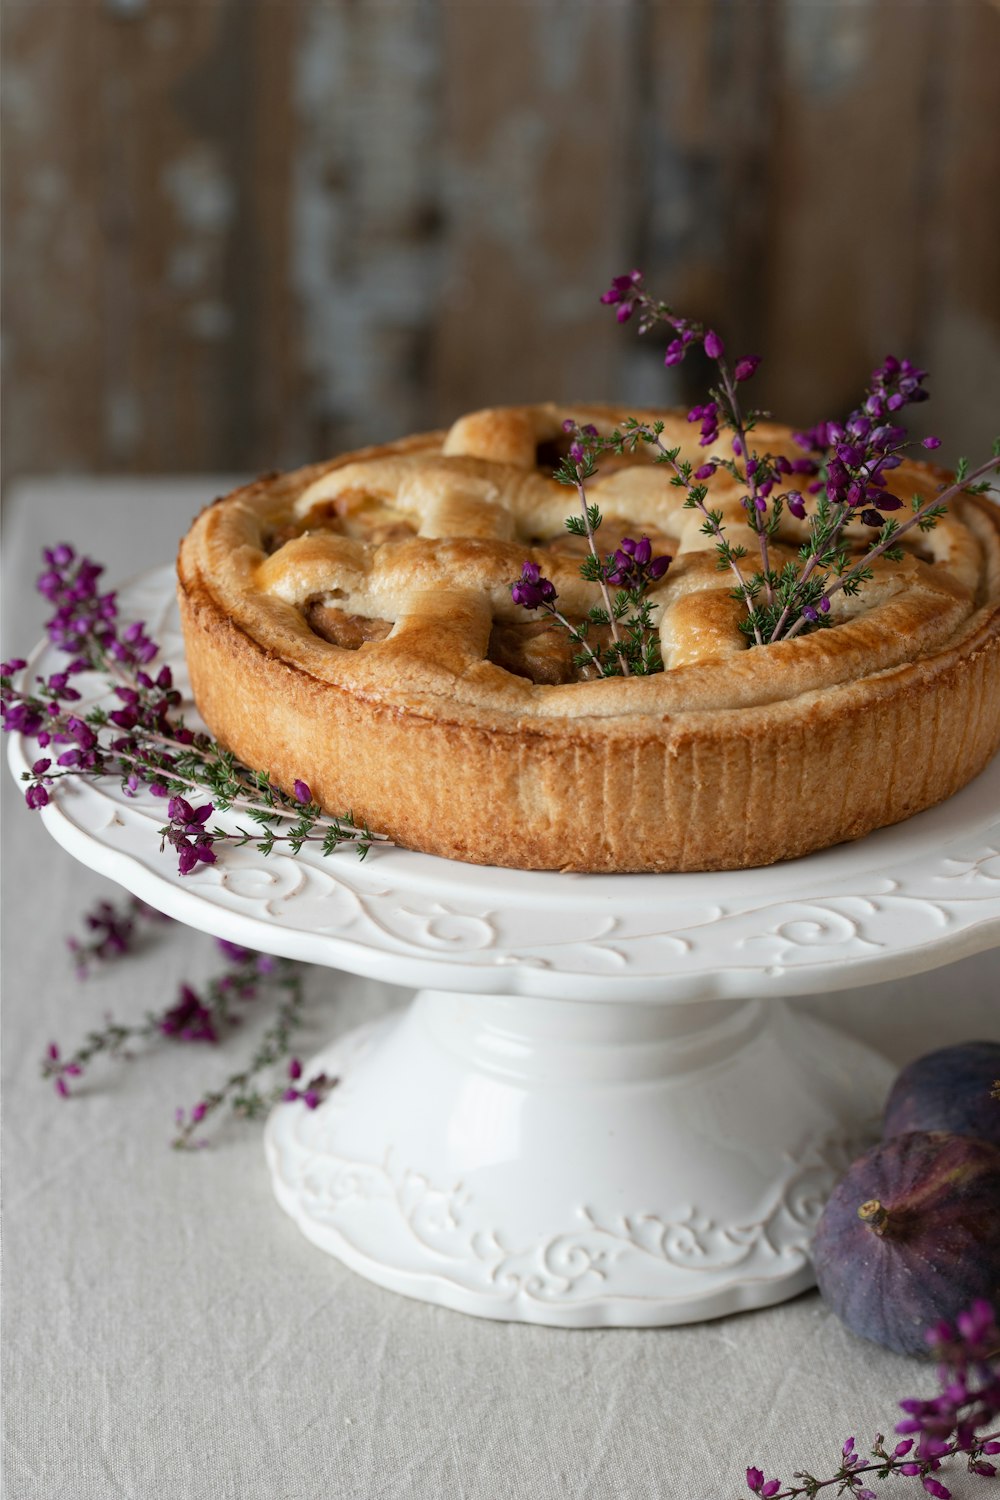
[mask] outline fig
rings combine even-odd
[[[924,1331],[943,1319],[952,1321],[977,1299],[1000,1303],[1000,1148],[980,1139],[930,1132],[909,1132],[878,1144],[853,1164],[827,1201],[813,1240],[812,1254],[820,1292],[839,1318],[855,1333],[902,1353],[928,1354]]]
[[[889,1096],[883,1121],[883,1139],[913,1131],[945,1132],[984,1139],[1000,1147],[1000,1042],[971,1041],[932,1052],[912,1062],[900,1073]]]

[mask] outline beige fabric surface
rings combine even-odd
[[[832,1473],[844,1437],[892,1430],[898,1397],[934,1388],[929,1371],[853,1338],[811,1293],[771,1310],[673,1330],[569,1332],[477,1321],[381,1291],[309,1246],[271,1198],[258,1126],[233,1122],[214,1132],[211,1150],[181,1155],[168,1150],[174,1107],[191,1103],[242,1054],[265,1017],[249,1012],[244,1036],[223,1049],[163,1044],[143,1063],[94,1064],[71,1102],[61,1102],[39,1076],[40,1057],[51,1038],[70,1048],[106,1011],[127,1020],[168,1002],[181,978],[204,979],[217,965],[211,940],[177,926],[156,930],[142,952],[80,986],[73,977],[62,943],[87,906],[114,889],[61,852],[26,808],[5,771],[3,921],[5,1494],[12,1500],[340,1500],[487,1500],[607,1497],[736,1500],[750,1461],[787,1479],[799,1467]],[[9,497],[5,522],[3,655],[23,652],[37,637],[45,607],[31,592],[39,546],[66,538],[109,563],[109,583],[167,559],[193,511],[225,482],[22,483]],[[918,978],[802,1003],[904,1061],[931,1046],[976,1035],[1000,1039],[999,964],[993,953]],[[401,989],[310,969],[310,1020],[302,1051],[406,999]],[[958,1474],[950,1483],[957,1500],[983,1490]],[[911,1493],[899,1480],[886,1493]]]

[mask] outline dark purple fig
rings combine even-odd
[[[984,1139],[1000,1147],[1000,1042],[972,1041],[934,1051],[912,1062],[899,1075],[888,1099],[883,1122],[883,1139],[914,1131],[945,1132]]]
[[[912,1132],[879,1144],[854,1163],[827,1201],[814,1238],[812,1252],[820,1292],[837,1315],[853,1332],[899,1352],[926,1355],[925,1330],[943,1319],[952,1321],[977,1299],[1000,1303],[1000,1148],[982,1140],[938,1133]]]

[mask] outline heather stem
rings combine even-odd
[[[585,487],[579,466],[577,472],[577,487],[586,534],[590,551],[596,565],[599,585],[601,590],[613,640],[617,649],[621,645],[604,571],[604,567],[597,550],[594,534],[589,515]],[[625,653],[619,651],[619,659],[623,675],[627,677],[632,675]]]
[[[695,492],[690,480],[681,469],[672,453],[663,443],[659,434],[653,433],[653,439],[658,449],[679,478],[710,526],[714,537],[719,541],[723,540],[721,530],[702,500],[695,498]],[[751,608],[752,593],[735,558],[729,556],[728,564],[734,575],[749,612]],[[753,628],[756,645],[763,645],[763,639],[759,628],[755,621]],[[652,429],[643,429],[649,433]]]
[[[749,457],[746,429],[735,385],[725,360],[720,358],[718,365],[729,410],[731,426],[739,445],[750,493],[749,497],[753,512],[758,521],[758,537],[766,600],[769,607],[774,605],[774,593],[770,578],[769,548],[766,527],[759,519],[757,507],[758,489],[756,471],[749,473]]]
[[[567,631],[572,639],[579,644],[583,651],[588,657],[599,677],[603,675],[599,660],[587,642],[585,638],[555,606],[548,602],[543,601],[542,608],[560,623]]]

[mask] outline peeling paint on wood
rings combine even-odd
[[[471,404],[574,395],[644,401],[679,399],[698,371],[663,372],[660,348],[619,330],[595,300],[612,273],[639,263],[673,301],[727,329],[734,345],[763,352],[762,400],[802,422],[844,406],[875,360],[894,347],[931,367],[935,400],[927,415],[957,453],[991,438],[1000,399],[1000,100],[995,81],[1000,7],[982,0],[945,8],[937,0],[757,1],[580,0],[579,4],[391,0],[4,0],[4,472],[246,469],[301,462],[341,447],[445,422]]]

